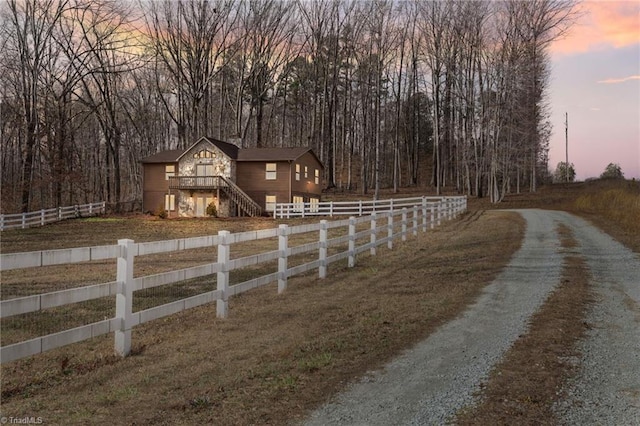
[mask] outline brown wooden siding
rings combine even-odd
[[[303,196],[306,202],[310,197],[321,198],[321,184],[316,185],[314,181],[314,173],[317,168],[320,172],[320,182],[322,182],[322,168],[320,164],[311,153],[306,153],[295,162],[284,161],[276,162],[277,166],[276,180],[266,180],[266,162],[256,161],[243,161],[237,163],[236,183],[264,209],[266,195],[276,195],[276,203],[291,203],[293,196]],[[301,174],[300,181],[295,180],[295,163],[301,165]],[[308,166],[308,177],[304,178],[304,166]]]
[[[164,195],[168,193],[168,182],[165,178],[165,166],[174,164],[177,172],[178,168],[177,163],[158,164],[144,164],[143,189],[143,212],[156,212],[161,206],[164,207]]]
[[[291,176],[292,182],[292,192],[301,194],[305,194],[305,198],[312,196],[320,197],[322,190],[321,186],[322,180],[322,168],[314,156],[309,151],[296,160],[292,167],[292,172]],[[314,173],[316,169],[319,170],[320,176],[319,184],[316,186],[314,179]],[[300,180],[296,181],[295,164],[300,164]],[[305,165],[308,169],[308,175],[305,179],[304,172]]]
[[[264,209],[265,207],[265,195],[275,195],[278,203],[283,203],[288,202],[289,194],[289,178],[290,174],[289,170],[290,166],[289,162],[277,162],[276,180],[266,180],[266,162],[237,162],[236,184]]]

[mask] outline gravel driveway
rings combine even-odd
[[[566,249],[561,249],[556,227],[559,222],[571,228],[579,246],[571,250],[583,256],[591,271],[598,300],[587,316],[593,328],[580,346],[584,356],[581,362],[581,372],[567,387],[568,399],[559,403],[555,409],[563,424],[640,425],[640,257],[583,220],[564,212],[536,210],[518,210],[528,224],[522,246],[505,269],[466,312],[390,363],[381,371],[373,372],[312,414],[305,424],[313,425],[426,425],[447,423],[458,410],[473,402],[473,395],[487,378],[490,371],[519,336],[526,332],[529,318],[544,302],[549,294],[559,283]]]

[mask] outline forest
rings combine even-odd
[[[164,149],[184,149],[205,135],[248,147],[311,146],[325,166],[323,188],[377,195],[380,189],[422,186],[501,201],[508,192],[533,191],[549,176],[547,154],[551,130],[547,100],[550,44],[568,31],[578,10],[574,0],[445,1],[405,0],[7,0],[0,3],[0,80],[1,212],[10,213],[105,200],[115,211],[133,210],[140,207],[142,177],[140,159]]]

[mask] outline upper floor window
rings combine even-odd
[[[275,163],[266,163],[266,168],[265,179],[268,180],[276,180],[277,174],[277,164]]]
[[[197,159],[211,158],[215,158],[217,157],[216,153],[209,150],[203,149],[198,152],[194,153],[193,157]]]
[[[296,181],[299,181],[300,179],[300,166],[301,165],[297,164],[295,166],[295,177]]]
[[[166,165],[165,168],[165,180],[169,180],[170,177],[174,177],[175,175],[175,165]]]
[[[316,185],[319,185],[320,176],[319,171],[318,169],[315,169],[315,174],[314,179],[315,179],[314,181]]]
[[[305,166],[304,169],[304,178],[307,179],[308,177],[308,166]]]

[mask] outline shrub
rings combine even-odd
[[[212,203],[209,203],[206,209],[206,213],[208,216],[215,217],[218,215],[216,206],[214,202],[210,202]]]
[[[166,209],[165,210],[164,205],[161,204],[158,208],[155,213],[155,215],[162,219],[166,219],[168,217],[168,213]]]

